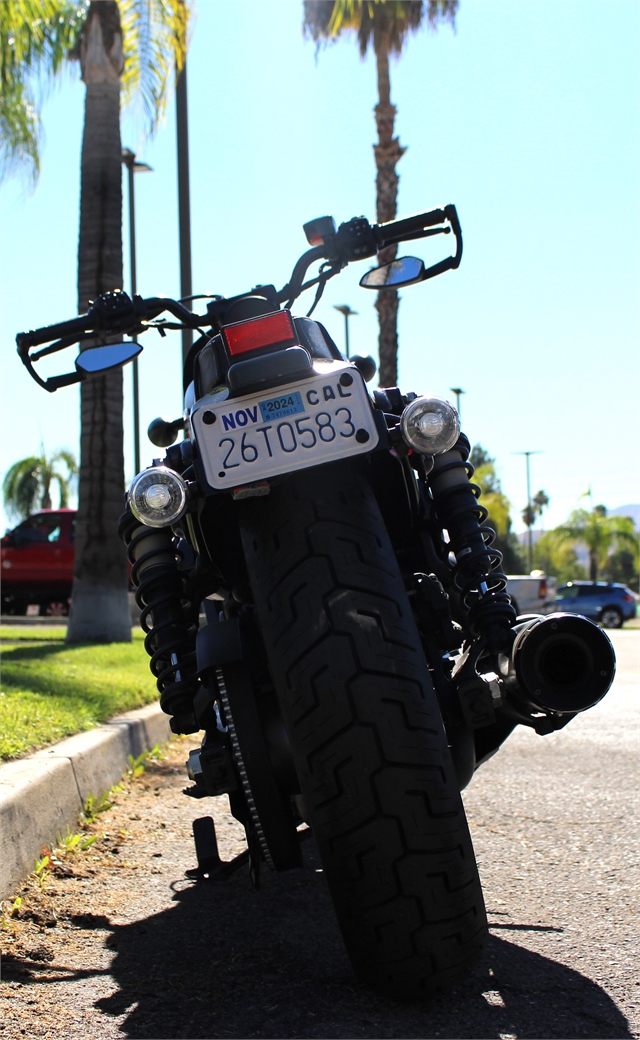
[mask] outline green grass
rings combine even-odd
[[[148,667],[149,659],[142,645],[143,632],[134,630],[132,643],[65,645],[65,628],[25,628],[2,626],[0,630],[3,652],[2,685],[0,696],[0,759],[11,759],[83,730],[87,730],[113,716],[155,701],[159,695]]]

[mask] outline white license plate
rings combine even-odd
[[[357,370],[338,362],[326,373],[287,386],[240,398],[198,403],[192,415],[193,430],[209,485],[218,489],[232,488],[287,472],[315,466],[328,461],[368,452],[377,446],[378,436],[366,387]]]

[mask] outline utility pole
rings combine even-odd
[[[179,241],[180,265],[180,296],[184,300],[192,295],[191,232],[190,221],[189,152],[187,90],[187,65],[186,60],[177,78],[176,89],[177,155],[178,177]],[[182,329],[182,355],[184,363],[193,341],[193,329]]]
[[[349,331],[349,316],[356,315],[359,313],[351,309],[350,306],[345,304],[346,305],[334,305],[334,308],[344,315],[345,323],[345,334],[346,356],[348,359],[350,356]]]
[[[461,413],[460,398],[461,396],[467,392],[460,388],[450,388],[452,392],[456,395],[456,409],[458,413],[461,423]]]
[[[512,453],[515,454],[524,455],[526,459],[527,500],[527,516],[528,520],[532,521],[532,507],[530,479],[530,455],[544,453],[541,451],[522,451]],[[528,536],[528,555],[529,571],[532,571],[533,558],[532,523],[527,524]]]
[[[135,153],[129,148],[122,148],[122,163],[126,166],[128,173],[129,231],[130,259],[130,275],[131,295],[132,299],[137,291],[136,256],[134,181],[134,174],[138,172],[152,172],[152,168],[147,164],[137,161]],[[139,473],[141,465],[140,458],[139,394],[139,378],[138,357],[133,359],[133,419],[134,441],[134,474]],[[137,335],[131,338],[137,343]]]

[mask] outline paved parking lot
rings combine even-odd
[[[0,1038],[65,1036],[73,1040],[115,1040],[124,1037],[274,1037],[617,1038],[640,1036],[637,931],[638,658],[640,631],[612,632],[618,658],[616,685],[603,703],[559,733],[543,738],[523,729],[512,736],[498,755],[483,767],[464,794],[491,921],[491,942],[482,968],[455,991],[427,1004],[397,1004],[355,984],[343,950],[312,842],[306,846],[306,870],[267,876],[256,894],[243,871],[224,884],[194,889],[182,878],[185,867],[194,865],[190,820],[211,811],[209,802],[194,803],[181,796],[186,744],[177,742],[164,762],[154,763],[99,820],[97,830],[106,835],[38,893],[25,895],[26,912],[3,937],[3,981],[0,985]],[[215,809],[223,858],[243,848],[242,834],[221,805]]]

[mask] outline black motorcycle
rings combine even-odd
[[[328,216],[304,225],[309,245],[282,291],[265,284],[232,298],[209,297],[205,314],[195,314],[180,301],[106,293],[81,318],[17,336],[19,355],[35,379],[49,391],[125,363],[142,349],[136,342],[107,342],[115,336],[186,326],[201,332],[185,361],[185,415],[176,421],[154,420],[149,439],[167,452],[132,481],[119,531],[127,546],[150,662],[173,732],[206,734],[187,764],[193,798],[228,795],[232,813],[245,826],[248,850],[229,865],[219,861],[211,817],[194,822],[199,865],[192,877],[216,881],[247,859],[256,885],[262,863],[279,872],[302,866],[301,841],[313,833],[354,971],[371,985],[396,995],[420,996],[448,986],[476,962],[486,941],[488,921],[460,792],[518,724],[551,734],[603,697],[612,682],[616,662],[607,636],[588,619],[566,614],[516,617],[469,459],[470,445],[449,402],[389,388],[366,390],[376,368],[372,358],[343,356],[321,323],[310,317],[329,277],[393,243],[453,233],[455,254],[428,268],[411,256],[369,270],[359,284],[380,291],[418,283],[459,266],[463,239],[454,205],[378,226],[356,217],[338,227]],[[73,372],[43,380],[32,367],[39,357],[85,339]],[[316,300],[305,318],[291,313],[294,300],[314,286]],[[319,273],[304,280],[315,262]]]

